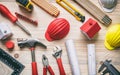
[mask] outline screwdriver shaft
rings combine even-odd
[[[24,31],[29,35],[31,35],[29,31],[18,21],[14,22]]]

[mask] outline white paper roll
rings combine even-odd
[[[73,40],[67,40],[65,44],[66,44],[67,51],[69,60],[71,67],[72,71],[72,75],[80,75],[80,70],[77,57],[76,52],[76,50],[74,46]]]
[[[87,45],[88,51],[88,67],[89,75],[96,75],[96,65],[95,52],[95,45],[93,44],[89,44]]]

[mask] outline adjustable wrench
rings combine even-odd
[[[64,70],[61,58],[62,52],[62,48],[61,50],[60,46],[55,46],[54,48],[54,52],[53,56],[55,57],[58,64],[59,69],[60,73],[60,75],[66,75],[65,71]]]

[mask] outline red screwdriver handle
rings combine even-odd
[[[13,16],[9,10],[8,9],[8,8],[1,4],[0,5],[0,10],[1,14],[2,14],[12,21],[14,24],[18,19],[14,16]]]
[[[37,63],[36,62],[32,62],[32,75],[38,75],[37,67]]]
[[[58,58],[57,61],[60,73],[60,75],[66,75],[66,74],[63,67],[61,59],[62,58]]]

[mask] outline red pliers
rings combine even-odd
[[[49,64],[48,59],[44,54],[42,57],[43,66],[44,64],[43,71],[43,75],[47,75],[47,68],[50,74],[51,75],[55,75],[50,65]]]
[[[61,58],[62,52],[62,50],[60,46],[56,46],[54,47],[54,51],[53,55],[56,59],[59,69],[60,73],[60,75],[66,75],[62,62]]]

